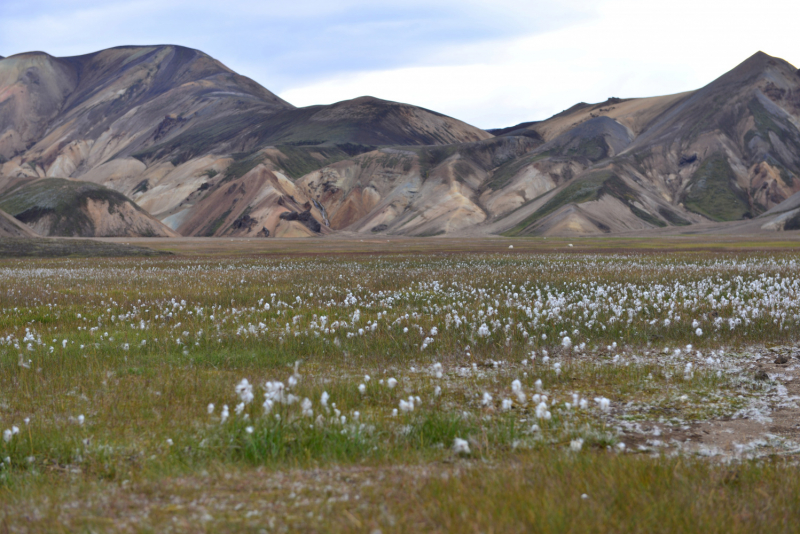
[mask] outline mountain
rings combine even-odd
[[[0,209],[0,237],[24,237],[26,238],[39,237],[39,235],[23,223]]]
[[[185,236],[311,236],[342,232],[403,235],[582,235],[633,232],[713,222],[752,220],[752,229],[792,229],[800,201],[800,74],[791,64],[760,52],[704,88],[679,94],[647,98],[612,98],[597,104],[580,103],[550,118],[487,132],[427,109],[367,97],[321,106],[297,108],[199,51],[175,46],[118,47],[79,57],[55,58],[39,51],[0,59],[0,196],[0,208],[13,192],[85,190],[87,182],[117,192],[113,206],[137,206],[143,210],[129,215],[151,215],[169,229],[123,218],[114,223],[133,225],[131,233],[173,231]],[[96,232],[101,225],[37,222],[42,232]],[[80,211],[87,197],[83,192],[71,204]]]
[[[175,236],[177,235],[148,214],[141,208],[121,194],[96,184],[55,178],[46,178],[23,185],[0,196],[0,209],[6,212],[44,236],[90,237]]]

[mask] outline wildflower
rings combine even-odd
[[[518,401],[523,405],[526,401],[526,394],[522,391],[522,387],[521,382],[517,379],[512,382],[512,391],[517,397]]]
[[[697,328],[695,331],[695,334],[698,336],[702,336],[703,334],[703,330],[701,328]]]
[[[239,415],[244,411],[245,406],[244,402],[237,404],[235,408],[235,412],[238,416]]]
[[[572,346],[572,342],[570,338],[571,337],[565,336],[562,340],[562,347],[566,349],[570,349]]]
[[[321,405],[326,408],[327,408],[328,404],[327,404],[330,397],[328,393],[324,391],[321,396],[320,401]]]
[[[247,426],[245,429],[246,433],[251,434],[254,432],[254,427],[252,426]]]
[[[362,395],[366,393],[366,387],[364,383],[360,384],[359,383],[358,390]]]
[[[10,442],[13,436],[12,432],[10,429],[6,429],[3,433],[3,438],[5,442]]]
[[[405,413],[410,412],[414,410],[414,398],[410,396],[408,401],[406,401],[401,399],[399,402],[399,406],[400,410],[401,411]]]
[[[441,387],[437,385],[434,390],[434,396],[436,397],[440,396],[442,391]]]
[[[542,379],[537,379],[534,384],[535,388],[537,392],[541,392],[542,390],[543,384],[541,380]]]
[[[79,425],[83,425],[85,420],[84,414],[83,416],[82,414],[77,417],[77,421]]]
[[[502,408],[504,411],[508,411],[512,408],[513,402],[509,399],[503,399],[502,402]]]
[[[166,441],[166,442],[168,446],[172,446],[173,444],[173,440],[171,438],[167,438]]]
[[[236,387],[235,390],[241,401],[245,404],[249,404],[254,398],[252,390],[252,386],[245,377],[240,382]]]
[[[487,337],[491,334],[490,333],[489,329],[485,323],[482,323],[478,330],[478,336],[483,337]]]
[[[453,442],[452,449],[455,454],[461,454],[468,455],[471,453],[468,442],[466,440],[456,437]]]
[[[492,395],[487,392],[484,392],[482,398],[482,404],[483,406],[487,406],[491,405],[493,398],[492,400]]]
[[[207,407],[207,411],[209,415],[213,414],[215,407],[213,403],[209,403]]]
[[[397,380],[394,378],[389,378],[387,381],[387,386],[391,389],[393,389],[397,384]]]
[[[221,414],[221,424],[226,422],[229,416],[229,410],[227,405],[223,405],[223,408]]]
[[[598,404],[601,410],[605,412],[607,412],[610,408],[610,400],[606,398],[600,398],[595,399],[595,400]]]
[[[577,452],[581,450],[583,443],[583,439],[579,438],[578,439],[572,440],[570,443],[570,449],[575,452]]]
[[[546,402],[542,401],[537,405],[535,413],[537,418],[542,419],[549,420],[551,417],[551,413],[548,411]]]
[[[312,403],[310,399],[306,398],[301,402],[302,415],[306,417],[313,417]]]

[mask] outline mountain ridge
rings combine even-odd
[[[66,59],[41,53],[18,54],[0,61],[0,193],[51,177],[95,183],[125,195],[180,235],[252,236],[321,235],[339,231],[409,235],[584,235],[617,233],[745,218],[773,217],[776,209],[800,190],[800,74],[789,62],[759,52],[700,89],[677,94],[643,98],[611,98],[595,104],[581,102],[545,120],[485,131],[431,110],[367,96],[326,105],[297,108],[200,51],[173,45],[118,47]],[[786,229],[773,219],[763,221],[764,229]]]

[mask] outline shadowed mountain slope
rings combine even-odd
[[[0,210],[0,237],[38,237],[38,234],[23,223],[8,214],[2,210]]]

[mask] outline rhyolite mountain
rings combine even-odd
[[[176,46],[118,47],[79,57],[57,58],[36,51],[0,59],[0,199],[14,195],[14,206],[31,205],[27,197],[70,182],[94,184],[123,195],[171,230],[149,225],[134,227],[126,235],[160,235],[169,230],[185,236],[314,236],[340,231],[398,235],[552,235],[620,233],[704,223],[747,220],[750,229],[792,229],[798,226],[800,207],[800,73],[788,63],[759,52],[704,88],[681,94],[649,98],[613,99],[597,104],[579,104],[549,119],[488,132],[423,108],[366,97],[329,105],[297,108],[201,52]],[[120,198],[93,209],[95,216],[115,217]],[[121,223],[110,224],[93,219],[94,236]],[[36,230],[49,235],[56,226],[40,223]],[[73,209],[84,209],[78,194]],[[82,184],[79,191],[98,196]],[[89,227],[64,223],[71,230]]]

